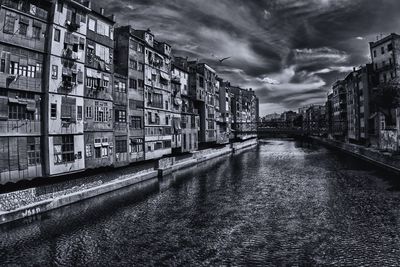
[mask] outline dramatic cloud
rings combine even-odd
[[[253,88],[261,98],[261,114],[290,109],[294,109],[307,104],[323,103],[326,97],[326,93],[336,79],[344,77],[352,68],[370,62],[368,42],[383,34],[400,31],[400,17],[397,12],[400,8],[400,0],[263,0],[258,1],[240,0],[170,0],[166,1],[156,0],[118,0],[114,1],[98,0],[109,12],[116,14],[118,25],[130,24],[137,29],[151,29],[158,39],[169,42],[173,47],[174,54],[200,60],[210,64],[218,71],[219,75],[234,84]],[[232,57],[221,64],[218,60],[225,57]]]

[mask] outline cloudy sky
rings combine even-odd
[[[119,25],[130,24],[137,29],[151,29],[158,39],[169,42],[173,47],[175,55],[198,59],[208,63],[218,71],[219,75],[237,85],[254,89],[259,97],[261,115],[288,110],[295,110],[300,106],[324,102],[328,91],[333,81],[344,76],[353,67],[369,62],[369,49],[368,42],[376,40],[377,36],[400,31],[400,0],[217,0],[100,0],[109,12],[116,14]],[[232,57],[222,63],[217,60],[225,57]]]

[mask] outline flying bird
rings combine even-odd
[[[227,58],[220,59],[219,62],[221,63],[226,60],[230,59],[232,57],[225,57]]]

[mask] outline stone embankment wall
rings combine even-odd
[[[369,148],[353,144],[345,143],[338,141],[325,138],[312,137],[312,139],[332,147],[337,148],[341,150],[351,154],[362,159],[369,161],[377,165],[390,170],[400,173],[400,157],[394,156],[390,153],[386,153],[372,148]]]
[[[232,143],[220,148],[203,150],[195,152],[184,158],[179,158],[171,157],[159,159],[154,169],[146,169],[131,173],[116,176],[114,180],[108,181],[99,180],[95,181],[87,182],[71,187],[67,187],[59,185],[46,186],[45,190],[41,187],[28,189],[4,194],[0,194],[0,224],[18,220],[77,202],[126,187],[135,184],[151,179],[166,175],[174,171],[190,167],[208,160],[226,155],[230,155],[238,151],[256,146],[258,142],[256,138],[239,143]]]

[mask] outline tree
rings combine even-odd
[[[394,119],[393,121],[393,116],[392,111],[395,109],[400,107],[400,81],[396,79],[397,80],[392,80],[386,83],[381,84],[373,91],[372,96],[372,101],[375,105],[378,111],[382,112],[385,116],[386,121],[387,125],[393,125]]]

